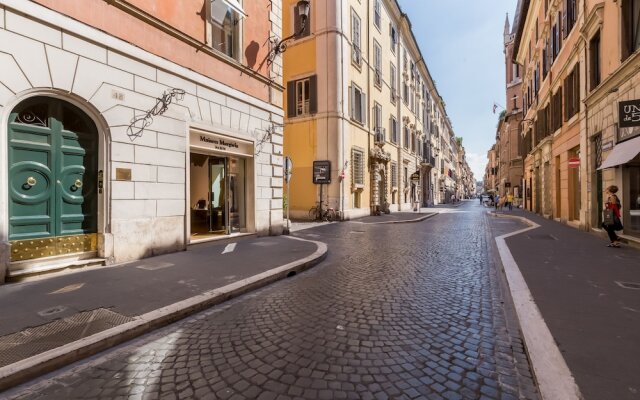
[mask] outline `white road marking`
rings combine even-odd
[[[512,216],[525,222],[530,227],[495,238],[505,272],[523,334],[542,398],[546,400],[558,399],[569,400],[578,400],[582,398],[578,387],[537,306],[522,274],[506,242],[506,238],[524,233],[539,227],[539,225],[525,218]]]
[[[237,243],[232,243],[227,245],[222,253],[223,254],[231,253],[235,250]]]

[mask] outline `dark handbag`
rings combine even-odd
[[[614,225],[615,221],[615,215],[613,210],[611,209],[607,209],[603,210],[603,225]]]
[[[615,231],[619,231],[623,230],[623,226],[619,217],[614,216],[613,228]]]

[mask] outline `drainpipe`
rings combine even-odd
[[[338,143],[338,159],[340,162],[339,168],[344,169],[345,167],[345,146],[344,115],[343,111],[345,106],[344,79],[343,70],[344,72],[344,50],[343,46],[344,36],[344,25],[343,0],[340,0],[340,10],[337,10],[340,17],[340,34],[336,34],[336,56],[340,58],[339,84],[340,98],[338,117],[338,134],[339,138]],[[340,209],[342,213],[343,220],[345,217],[345,204],[344,200],[345,192],[345,179],[341,179],[339,191],[340,199]],[[326,0],[327,10],[330,2]]]

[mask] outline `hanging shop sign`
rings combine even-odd
[[[190,131],[190,143],[191,147],[198,148],[231,154],[247,156],[253,156],[253,143],[251,142],[223,135],[202,132],[194,131]]]
[[[413,182],[419,182],[420,180],[420,175],[419,171],[415,171],[410,177],[410,180]]]
[[[618,135],[618,142],[620,142],[631,139],[640,135],[640,100],[633,100],[629,101],[623,101],[619,102],[619,112]]]
[[[322,160],[320,161],[313,161],[313,184],[331,184],[331,162],[328,160]]]

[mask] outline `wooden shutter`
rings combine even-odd
[[[317,113],[318,105],[317,82],[317,75],[312,75],[314,76],[309,77],[309,81],[310,92],[309,96],[310,102],[310,110],[309,110],[311,114],[315,114]]]
[[[288,81],[287,84],[287,117],[296,117],[296,81]]]
[[[360,105],[362,118],[361,124],[366,124],[367,118],[367,107],[366,94],[363,92],[361,92],[361,101]]]
[[[349,94],[350,112],[350,116],[352,119],[355,118],[355,88],[352,84],[349,88]]]

